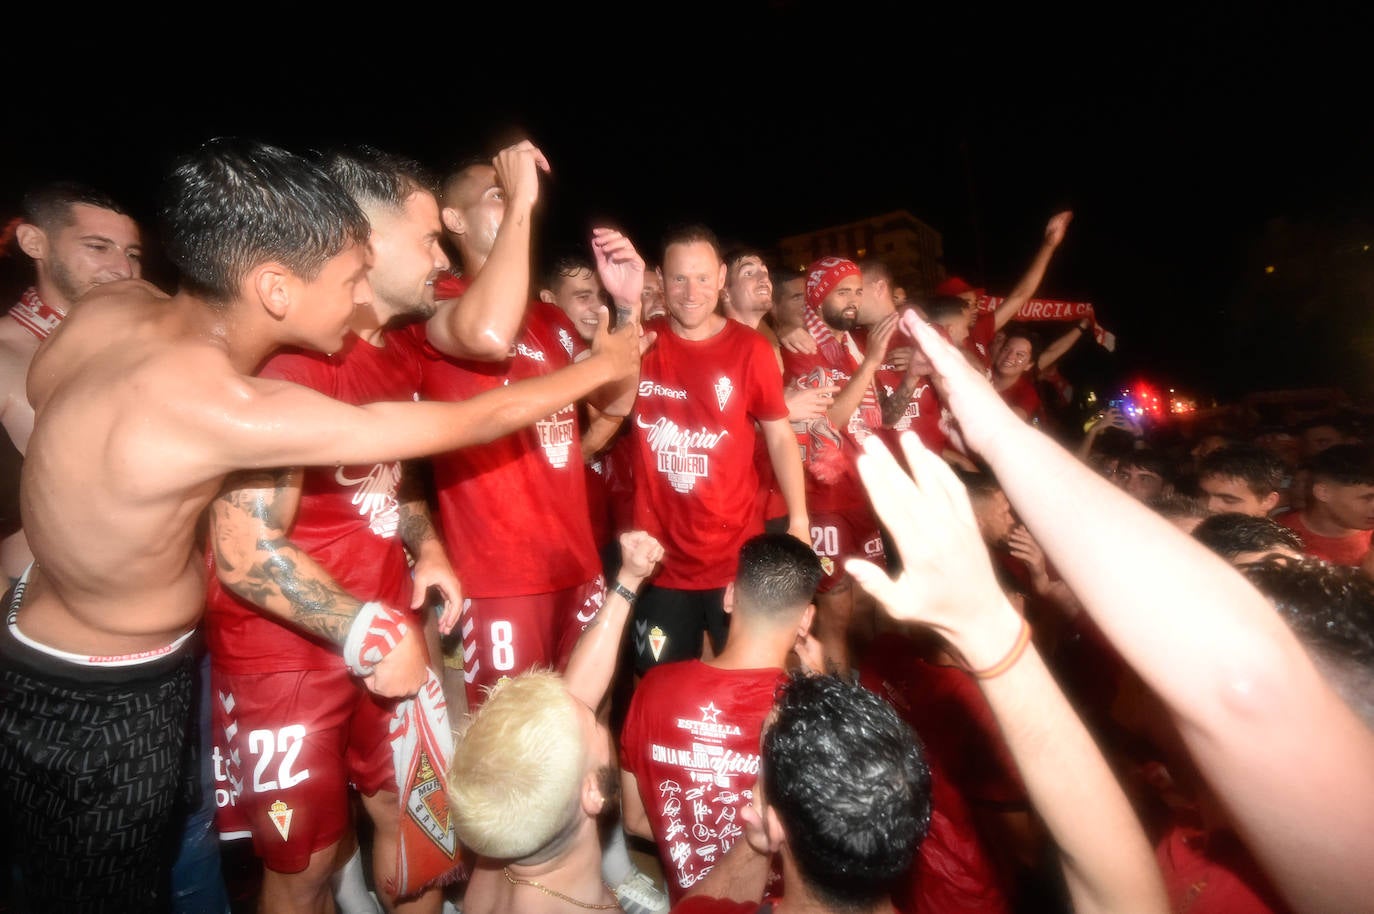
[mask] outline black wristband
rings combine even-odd
[[[611,589],[625,599],[628,604],[632,605],[636,602],[637,596],[636,592],[631,590],[618,580],[614,581]]]

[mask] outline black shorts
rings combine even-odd
[[[699,658],[702,653],[704,635],[709,635],[713,649],[717,653],[724,648],[728,627],[728,620],[723,607],[724,587],[706,590],[681,590],[648,585],[642,590],[634,606],[633,627],[636,673],[641,676],[654,666],[674,661]]]
[[[72,663],[17,640],[4,619],[0,617],[0,822],[13,875],[11,902],[15,911],[116,912],[169,910],[171,865],[177,849],[179,817],[195,799],[197,790],[193,704],[197,673],[194,638],[163,657],[136,665],[109,668]]]

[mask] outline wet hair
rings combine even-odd
[[[1340,444],[1329,447],[1310,457],[1305,464],[1311,476],[1312,483],[1327,482],[1342,485],[1374,485],[1374,451],[1364,444]]]
[[[182,287],[214,305],[224,305],[237,295],[240,282],[253,268],[269,260],[279,261],[303,280],[312,281],[327,262],[352,244],[366,243],[370,229],[366,216],[345,190],[316,165],[291,152],[257,141],[224,138],[213,140],[179,159],[163,188],[163,200],[159,210],[163,243],[168,259],[180,272]]]
[[[1308,650],[1317,668],[1342,698],[1366,723],[1374,727],[1374,582],[1359,567],[1337,565],[1312,557],[1295,560],[1285,557],[1277,557],[1240,567],[1240,571],[1272,604]]]
[[[788,618],[804,609],[811,601],[823,574],[819,558],[811,548],[791,535],[783,533],[765,533],[749,539],[740,550],[738,570],[735,578],[736,614],[742,613],[751,618]]]
[[[955,296],[937,296],[932,298],[924,304],[923,309],[929,321],[937,323],[943,319],[948,319],[962,315],[968,310],[968,304],[964,300]]]
[[[843,910],[862,908],[884,898],[908,868],[930,825],[930,772],[918,739],[887,703],[863,687],[835,675],[794,674],[779,688],[773,714],[762,739],[762,779],[764,794],[781,821],[801,878],[820,899]]]
[[[1231,562],[1239,553],[1260,552],[1282,547],[1290,549],[1298,553],[1306,553],[1306,547],[1301,538],[1295,531],[1267,517],[1258,517],[1236,512],[1225,512],[1205,517],[1193,531],[1194,538],[1222,557]]]
[[[543,271],[540,288],[552,290],[556,288],[562,279],[574,276],[582,270],[597,276],[597,269],[591,258],[579,248],[568,246],[555,251],[547,266]]]
[[[712,248],[718,261],[723,261],[721,244],[715,232],[706,225],[699,223],[685,223],[672,226],[663,234],[660,250],[663,255],[660,259],[660,263],[666,259],[666,252],[669,247],[676,244],[688,244],[702,242],[709,244]]]
[[[359,205],[365,208],[374,206],[393,211],[402,210],[410,197],[417,191],[435,192],[437,184],[435,176],[417,161],[364,145],[332,151],[321,157],[319,163],[325,172],[345,189]]]
[[[1282,489],[1287,470],[1282,460],[1270,450],[1254,444],[1244,443],[1234,443],[1219,448],[1205,455],[1198,463],[1197,479],[1213,476],[1242,479],[1253,494],[1261,498]]]
[[[125,207],[105,192],[81,183],[69,180],[57,180],[31,189],[22,196],[21,205],[24,220],[47,232],[53,232],[75,222],[73,207],[82,204],[110,211],[133,218]]]

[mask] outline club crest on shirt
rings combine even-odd
[[[655,661],[659,660],[663,649],[666,645],[667,640],[667,636],[658,626],[654,626],[650,631],[648,637],[649,645]]]
[[[733,391],[733,384],[728,376],[721,376],[715,384],[714,388],[718,403],[719,409],[723,411]]]

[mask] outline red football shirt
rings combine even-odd
[[[1339,565],[1358,566],[1371,547],[1371,531],[1361,531],[1342,537],[1322,536],[1312,531],[1303,520],[1300,511],[1290,510],[1274,517],[1275,521],[1295,531],[1301,538],[1309,554]]]
[[[432,458],[437,503],[449,557],[468,597],[483,598],[518,596],[550,592],[586,583],[601,571],[592,528],[576,405],[572,403],[532,425],[490,443],[467,447]],[[553,305],[534,300],[528,304],[524,324],[508,358],[498,363],[451,359],[426,343],[423,349],[421,391],[427,400],[457,401],[523,379],[545,375],[567,365],[585,346],[562,311]],[[437,293],[446,298],[458,296],[471,284],[463,278],[444,282]]]
[[[654,582],[659,586],[687,590],[706,590],[725,586],[734,576],[739,549],[748,538],[763,531],[760,482],[755,463],[756,421],[786,419],[787,411],[775,356],[765,336],[741,323],[727,320],[723,329],[708,340],[688,341],[673,333],[666,318],[656,318],[644,326],[657,332],[657,340],[642,359],[638,397],[629,424],[635,493],[635,525],[652,533],[665,547],[665,556]]]
[[[411,597],[411,575],[398,529],[399,519],[397,493],[402,471],[398,462],[365,466],[311,467],[304,471],[300,506],[288,538],[320,564],[344,590],[361,600],[379,600],[395,608],[408,609]],[[385,346],[379,348],[351,335],[341,351],[331,356],[312,352],[284,351],[271,358],[257,375],[297,383],[352,404],[414,399],[419,381],[418,353],[403,330],[385,334]],[[207,645],[217,667],[230,674],[337,668],[340,663],[340,648],[275,619],[225,589],[213,575],[207,589]]]

